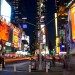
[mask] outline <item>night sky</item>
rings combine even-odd
[[[27,16],[27,21],[31,23],[36,25],[36,14],[37,16],[36,12],[37,14],[36,10],[37,12],[36,5],[36,0],[23,0],[24,3],[22,4],[24,4],[23,7],[25,10],[23,10],[24,12],[23,11],[24,16]],[[56,10],[55,9],[55,0],[47,0],[46,7],[46,23],[47,23],[53,19],[54,18],[54,14]],[[48,37],[47,37],[50,42],[51,40],[51,42],[54,46],[55,42],[55,25],[53,24],[55,24],[53,20],[52,22],[47,25],[47,33]],[[27,35],[29,35],[31,39],[31,42],[33,40],[33,36],[34,32],[33,32],[35,27],[29,24],[28,23],[28,27],[29,28],[25,29]]]

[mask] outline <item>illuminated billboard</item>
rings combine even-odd
[[[56,53],[59,53],[60,51],[60,45],[59,47],[60,42],[60,38],[58,37],[56,37]]]
[[[9,30],[10,28],[3,22],[1,22],[0,25],[0,40],[8,41],[9,39]]]
[[[60,38],[58,37],[56,37],[56,46],[59,46],[60,42]]]
[[[0,9],[1,13],[0,15],[4,18],[5,18],[7,22],[10,22],[11,14],[11,8],[9,4],[4,0],[1,0],[1,11]]]
[[[19,36],[18,38],[19,34],[19,33],[17,29],[15,28],[14,27],[13,35],[13,39],[14,47],[18,47],[19,45]]]
[[[46,34],[45,24],[41,24],[41,30],[43,34]]]
[[[72,34],[72,39],[74,43],[75,37],[75,7],[72,7],[70,10],[70,18],[71,22]],[[75,6],[75,4],[71,5],[74,6]]]

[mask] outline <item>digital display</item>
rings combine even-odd
[[[71,6],[72,8],[70,10],[70,14],[71,26],[72,30],[71,28],[72,32],[72,39],[74,43],[75,41],[74,42],[75,39],[75,6],[74,8],[75,4],[75,3]]]
[[[9,4],[4,0],[1,0],[1,15],[3,18],[4,19],[5,18],[7,22],[10,22],[11,12],[11,8]]]

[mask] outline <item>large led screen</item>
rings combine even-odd
[[[71,22],[72,34],[72,40],[75,40],[75,7],[72,7],[70,10],[70,16]]]
[[[1,16],[6,19],[7,23],[9,21],[10,23],[11,15],[11,8],[9,4],[4,0],[1,0]]]

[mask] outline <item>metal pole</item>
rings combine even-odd
[[[0,71],[2,71],[2,64],[0,64]]]
[[[41,53],[42,47],[40,42],[40,46],[39,55],[39,70],[42,70],[42,58]]]
[[[29,66],[29,72],[31,72],[31,63]]]
[[[14,72],[16,72],[16,65],[14,63]]]

